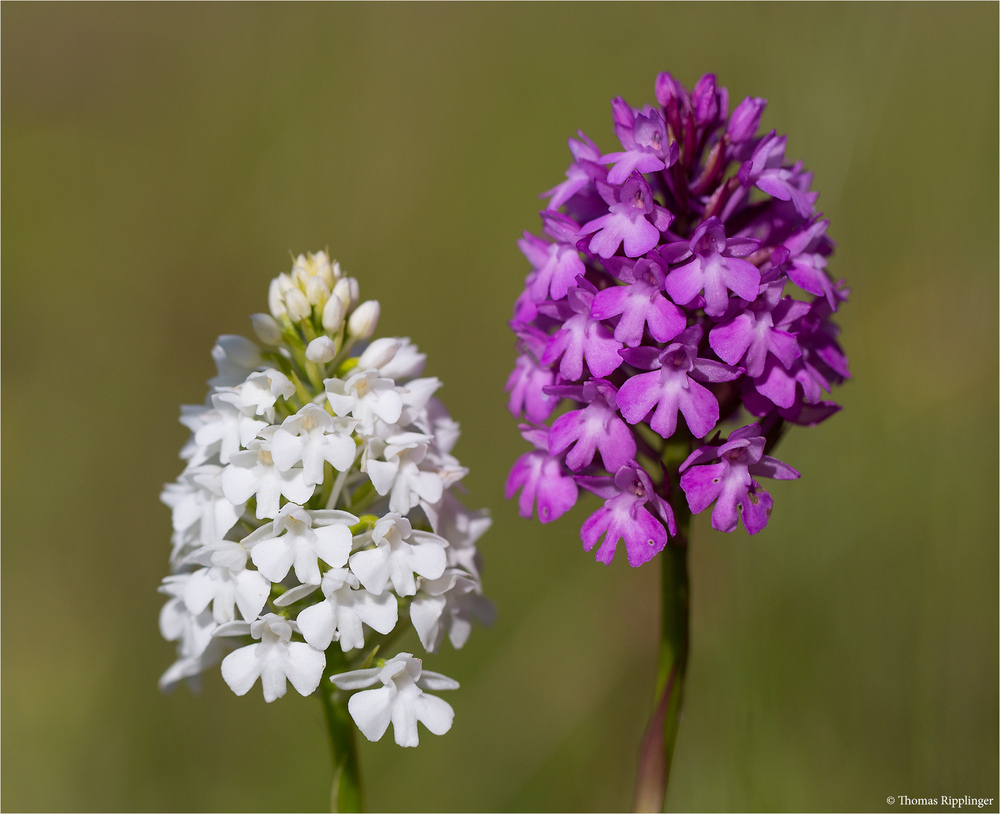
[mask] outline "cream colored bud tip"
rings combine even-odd
[[[273,346],[280,343],[282,336],[282,330],[279,324],[274,317],[269,314],[259,313],[251,315],[253,329],[260,341],[266,345]]]
[[[308,319],[311,313],[311,305],[303,292],[296,288],[292,288],[285,292],[284,297],[284,302],[289,318],[294,322],[299,322]]]
[[[323,365],[333,360],[336,355],[336,346],[332,339],[326,336],[320,336],[310,342],[306,349],[305,354],[308,360],[317,364]]]
[[[380,314],[380,306],[377,300],[369,300],[360,304],[349,317],[348,324],[348,331],[351,336],[360,339],[365,339],[371,336],[376,328]]]
[[[394,338],[380,338],[372,342],[364,351],[358,359],[358,369],[363,370],[371,368],[380,368],[393,359],[401,344],[399,340]]]
[[[331,296],[327,301],[322,313],[322,325],[324,329],[331,334],[339,332],[343,324],[346,312],[345,306],[342,300],[336,296]]]

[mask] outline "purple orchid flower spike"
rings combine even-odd
[[[719,419],[719,404],[713,393],[696,381],[715,382],[733,381],[744,371],[710,359],[697,358],[698,346],[702,336],[702,326],[696,325],[686,330],[661,352],[646,347],[622,350],[620,355],[632,366],[651,371],[628,378],[617,394],[617,404],[627,422],[634,425],[644,420],[653,411],[649,426],[664,438],[669,438],[676,431],[678,410],[683,416],[694,437],[703,437],[714,428]]]
[[[522,437],[534,445],[536,449],[519,457],[508,476],[505,486],[505,497],[510,500],[520,489],[519,513],[522,517],[531,518],[537,500],[538,518],[543,523],[553,522],[576,504],[578,489],[572,476],[565,471],[560,461],[548,454],[547,430],[527,425],[520,425]]]
[[[770,516],[773,502],[769,494],[761,488],[753,476],[781,479],[796,479],[800,477],[798,472],[782,462],[763,454],[765,441],[759,424],[753,423],[730,433],[728,441],[720,446],[704,446],[693,453],[680,466],[682,488],[692,513],[699,513],[716,501],[712,517],[713,528],[727,532],[734,531],[741,516],[749,534],[756,534],[765,527]],[[708,462],[718,460],[714,465]]]
[[[742,258],[759,249],[760,241],[749,237],[726,237],[725,228],[719,218],[711,217],[699,226],[689,240],[668,243],[659,250],[660,257],[669,264],[683,263],[667,275],[665,286],[667,292],[676,303],[683,305],[690,303],[699,293],[704,292],[705,302],[705,313],[712,317],[722,317],[729,306],[728,290],[750,303],[756,299],[760,282],[760,273],[757,267]]]
[[[616,471],[636,455],[637,447],[632,432],[617,412],[615,397],[618,390],[609,382],[601,378],[587,381],[582,387],[550,387],[546,391],[554,396],[569,397],[587,404],[583,409],[568,412],[556,419],[549,433],[548,442],[551,454],[558,455],[568,450],[565,460],[568,467],[575,472],[579,472],[591,464],[597,451],[607,471]]]
[[[629,257],[639,257],[654,248],[658,243],[662,232],[666,232],[675,217],[669,211],[655,203],[651,187],[641,175],[633,173],[621,187],[600,182],[596,183],[597,190],[608,205],[609,213],[585,224],[580,231],[581,236],[594,233],[589,243],[589,249],[603,258],[612,257],[623,244],[625,254]]]
[[[633,460],[620,467],[613,478],[596,478],[578,477],[579,483],[605,500],[605,504],[586,520],[580,530],[585,551],[593,550],[603,535],[603,540],[596,553],[596,560],[610,566],[614,557],[618,543],[624,539],[629,563],[633,568],[644,564],[666,547],[669,537],[676,534],[676,522],[670,505],[657,494],[650,476]]]
[[[525,235],[520,244],[531,264],[511,325],[519,339],[519,357],[508,383],[511,411],[539,424],[524,435],[536,448],[517,460],[507,484],[509,498],[520,492],[520,513],[550,522],[574,504],[579,486],[605,501],[580,528],[585,549],[607,564],[624,539],[630,566],[658,559],[662,569],[662,619],[656,709],[643,743],[633,811],[662,811],[681,702],[688,645],[687,544],[692,514],[711,508],[714,528],[731,531],[742,521],[752,535],[765,527],[773,502],[756,478],[797,478],[799,473],[764,454],[789,424],[812,427],[841,409],[824,395],[851,375],[831,317],[849,293],[826,272],[835,245],[827,235],[828,222],[816,213],[811,173],[785,158],[786,138],[772,131],[758,136],[766,100],[748,95],[730,114],[728,93],[711,72],[701,77],[690,91],[666,71],[655,82],[656,105],[634,108],[619,96],[611,101],[612,123],[621,147],[605,153],[583,135],[569,142],[573,159],[564,181],[549,191],[542,236]],[[746,413],[760,421],[725,435],[727,427],[745,424]]]
[[[645,325],[656,342],[666,342],[677,336],[686,326],[686,318],[682,310],[662,294],[665,276],[660,264],[652,260],[640,259],[628,273],[632,281],[629,285],[607,287],[596,294],[591,307],[591,318],[603,320],[621,316],[614,330],[614,338],[630,347],[638,347],[642,342]]]

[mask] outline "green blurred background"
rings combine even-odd
[[[454,730],[404,751],[387,738],[362,750],[372,810],[620,810],[629,806],[636,744],[651,703],[656,634],[657,568],[601,567],[579,549],[578,526],[594,503],[547,527],[520,519],[502,494],[506,469],[525,448],[505,407],[504,382],[516,354],[505,322],[529,268],[515,245],[523,229],[537,230],[538,193],[562,179],[577,128],[613,150],[609,99],[652,102],[654,76],[667,68],[688,85],[713,70],[735,103],[748,94],[770,99],[762,126],[788,134],[788,156],[811,167],[838,249],[830,267],[854,292],[839,318],[855,378],[836,394],[845,410],[819,428],[790,432],[778,454],[804,474],[800,482],[773,484],[776,512],[763,535],[719,534],[700,517],[693,534],[693,655],[668,807],[675,810],[889,810],[887,795],[998,797],[998,262],[998,8],[997,4],[95,5],[2,4],[2,316],[4,508],[2,563],[2,809],[7,810],[321,810],[328,804],[329,762],[318,700],[294,694],[267,706],[258,688],[237,699],[213,670],[202,694],[160,695],[155,684],[174,652],[156,630],[171,527],[158,490],[181,470],[179,404],[202,402],[217,334],[250,332],[249,313],[265,310],[267,283],[299,252],[326,247],[382,306],[381,332],[414,337],[464,433],[456,452],[470,468],[468,503],[491,507],[495,526],[482,541],[486,590],[499,604],[499,623],[426,664],[459,680]]]

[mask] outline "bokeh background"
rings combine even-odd
[[[804,473],[800,482],[774,484],[775,516],[763,535],[719,534],[701,517],[693,530],[693,654],[668,808],[675,810],[890,810],[886,797],[998,796],[998,69],[998,5],[978,4],[44,5],[2,4],[2,367],[3,371],[2,792],[3,810],[322,810],[328,805],[329,763],[318,700],[294,694],[267,706],[257,688],[241,700],[212,671],[201,694],[160,695],[155,684],[174,652],[156,631],[171,530],[158,490],[181,470],[179,404],[202,402],[216,335],[250,332],[249,313],[265,310],[267,283],[296,253],[326,247],[382,306],[381,332],[414,337],[464,433],[456,452],[468,467],[468,503],[491,508],[495,526],[482,541],[486,589],[499,605],[499,623],[426,662],[461,682],[453,731],[404,751],[387,739],[361,750],[372,810],[621,810],[629,807],[636,745],[651,704],[656,634],[657,568],[602,567],[581,551],[577,530],[591,503],[548,527],[520,519],[502,494],[506,469],[526,447],[505,409],[504,381],[515,354],[505,322],[529,267],[514,245],[524,229],[538,230],[538,193],[560,181],[569,159],[565,140],[579,129],[613,150],[609,100],[618,93],[636,105],[652,101],[655,74],[667,68],[688,85],[713,70],[736,102],[750,94],[770,99],[762,126],[788,134],[788,156],[811,167],[838,249],[830,266],[854,291],[838,318],[855,377],[836,394],[845,410],[818,428],[789,432],[778,455]]]

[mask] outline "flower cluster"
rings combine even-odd
[[[535,448],[517,460],[506,483],[508,499],[520,491],[520,514],[550,523],[574,505],[581,487],[604,499],[604,505],[584,522],[581,533],[586,550],[597,547],[596,559],[609,564],[622,539],[633,567],[648,561],[676,534],[675,511],[700,512],[715,503],[711,524],[718,530],[734,531],[740,517],[751,535],[766,526],[772,501],[755,477],[798,478],[798,472],[766,455],[787,422],[813,426],[840,409],[823,395],[849,376],[846,358],[836,341],[838,329],[829,319],[848,293],[825,272],[833,244],[826,234],[828,223],[816,210],[810,172],[785,160],[785,136],[756,134],[766,101],[748,97],[729,114],[728,92],[708,73],[689,91],[666,72],[655,81],[656,105],[635,109],[619,97],[612,101],[613,124],[622,150],[604,153],[583,133],[568,142],[573,158],[564,181],[542,195],[550,200],[542,215],[544,238],[526,232],[519,245],[532,267],[510,323],[518,338],[519,358],[507,384],[510,412],[523,419],[522,436]],[[744,424],[722,439],[720,424]],[[570,406],[547,425],[561,403]]]
[[[323,253],[297,257],[291,271],[271,281],[269,313],[251,317],[259,344],[239,336],[221,336],[212,352],[218,370],[203,406],[183,407],[181,421],[193,433],[181,453],[187,468],[162,494],[173,516],[172,571],[160,588],[170,598],[159,617],[164,638],[177,642],[177,659],[160,680],[161,689],[194,677],[221,660],[222,677],[236,694],[244,695],[259,679],[268,702],[285,694],[287,680],[303,696],[315,692],[325,672],[340,690],[354,690],[380,678],[384,687],[352,695],[349,708],[360,730],[372,740],[381,737],[391,719],[398,744],[417,745],[416,720],[438,735],[451,728],[452,707],[422,690],[454,689],[455,681],[421,670],[421,662],[408,653],[376,661],[374,656],[411,623],[425,650],[435,653],[446,636],[456,648],[465,645],[473,619],[489,623],[493,605],[482,595],[477,540],[491,524],[486,511],[469,512],[452,492],[467,471],[451,453],[460,431],[436,396],[440,380],[421,376],[426,358],[407,338],[372,338],[380,314],[377,301],[359,302],[358,285]]]

